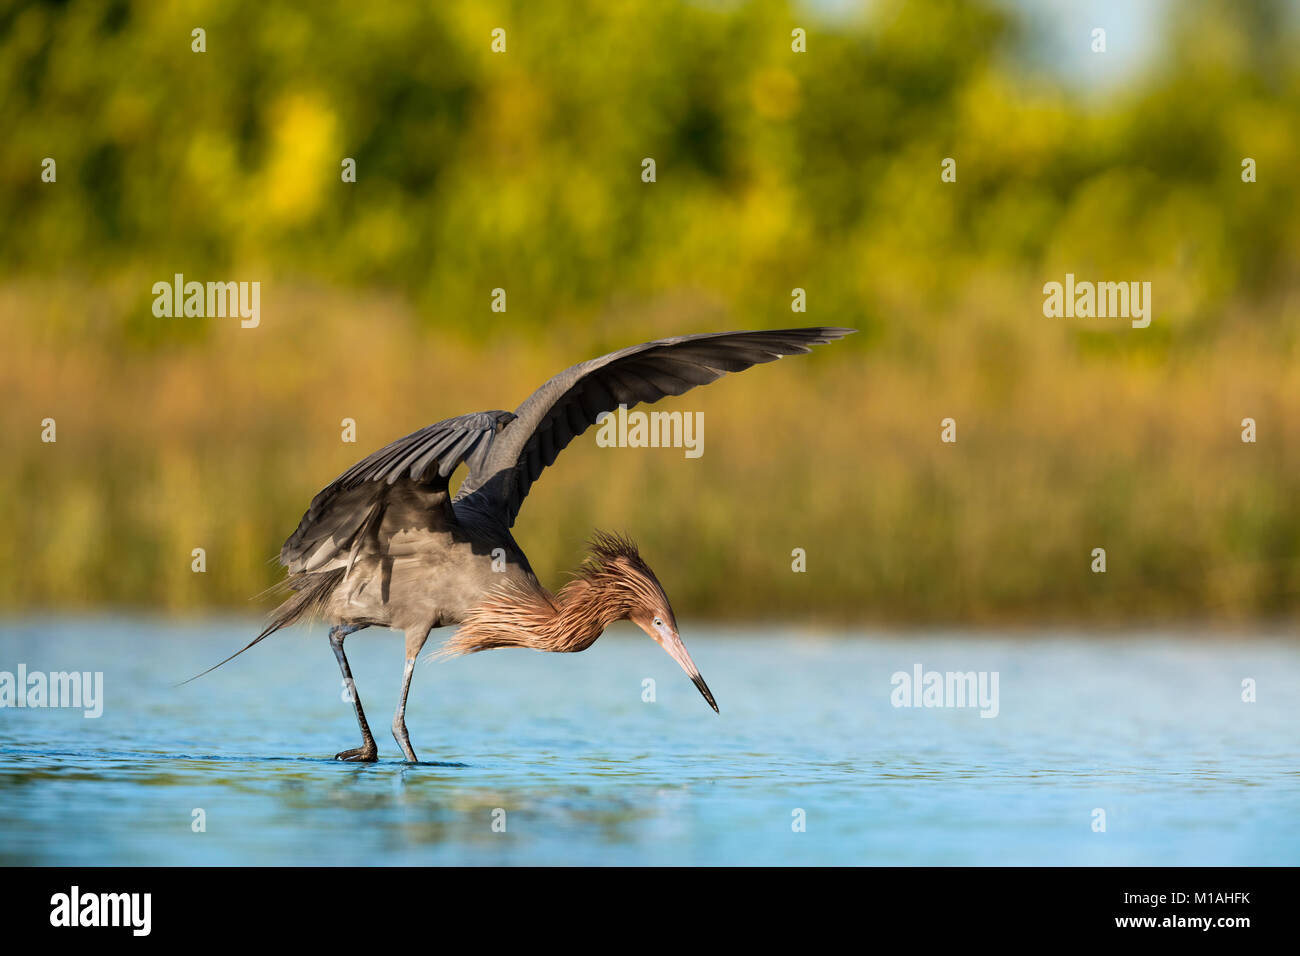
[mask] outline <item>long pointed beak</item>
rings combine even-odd
[[[679,636],[674,634],[660,642],[669,655],[679,664],[695,685],[706,701],[716,713],[720,713],[718,706],[712,694]]]

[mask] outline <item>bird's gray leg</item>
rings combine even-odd
[[[377,760],[377,746],[367,722],[343,648],[344,637],[361,628],[350,625],[339,625],[331,628],[329,635],[330,643],[340,667],[345,686],[353,703],[363,739],[362,747],[341,752],[336,755],[337,760],[373,762]]]
[[[418,759],[410,743],[404,717],[409,688],[418,655],[426,641],[431,628],[423,627],[418,630],[407,629],[406,634],[406,660],[400,696],[392,725],[392,731],[408,762],[417,763]]]

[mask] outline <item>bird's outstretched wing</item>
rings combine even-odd
[[[484,454],[469,462],[471,472],[456,494],[457,502],[472,497],[477,508],[491,510],[510,527],[533,483],[573,439],[595,423],[601,413],[682,394],[697,386],[712,382],[728,372],[736,372],[789,355],[809,352],[814,345],[828,343],[852,333],[854,329],[817,327],[796,329],[718,333],[674,337],[644,343],[575,365],[550,379],[518,407],[513,418],[488,442]]]
[[[364,550],[390,551],[381,539],[403,530],[446,528],[457,521],[449,503],[448,478],[463,461],[470,471],[455,497],[511,527],[533,482],[571,441],[596,422],[600,413],[683,393],[722,376],[838,339],[855,331],[841,328],[798,329],[707,334],[666,338],[631,347],[570,367],[545,383],[513,413],[497,410],[458,416],[425,427],[396,440],[353,465],[315,496],[299,525],[281,549],[280,561],[291,573],[308,573],[350,566]]]
[[[314,572],[350,565],[369,536],[416,528],[435,528],[454,521],[448,502],[448,478],[463,461],[472,469],[481,468],[494,437],[515,416],[505,411],[489,411],[454,417],[428,426],[395,441],[353,465],[315,496],[299,525],[281,549],[280,562],[292,573]]]

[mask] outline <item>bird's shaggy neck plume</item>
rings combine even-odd
[[[668,602],[656,577],[640,556],[635,543],[624,537],[597,531],[589,547],[589,555],[572,580],[554,596],[539,586],[532,588],[509,586],[500,588],[466,615],[455,635],[444,646],[439,655],[457,655],[504,647],[522,647],[551,652],[576,652],[588,649],[609,625],[640,609],[668,608]]]

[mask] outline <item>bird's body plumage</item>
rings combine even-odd
[[[731,373],[849,335],[851,329],[809,328],[684,336],[647,342],[572,366],[544,383],[513,412],[489,411],[448,418],[400,438],[352,466],[318,494],[281,550],[280,561],[290,573],[284,585],[294,592],[276,611],[270,624],[248,647],[284,626],[314,613],[332,624],[331,641],[346,681],[352,680],[342,649],[343,636],[368,626],[393,627],[406,633],[407,667],[394,731],[408,759],[414,760],[402,716],[414,660],[432,628],[462,625],[445,652],[458,653],[511,646],[563,652],[586,649],[615,619],[632,619],[682,664],[715,710],[716,705],[678,638],[666,595],[629,540],[602,536],[593,544],[592,557],[575,579],[554,595],[542,586],[510,531],[528,490],[564,448],[606,413],[678,394]],[[348,759],[375,759],[375,746],[359,704],[355,701],[364,746],[339,756]],[[449,477],[464,463],[468,474],[453,497]]]

